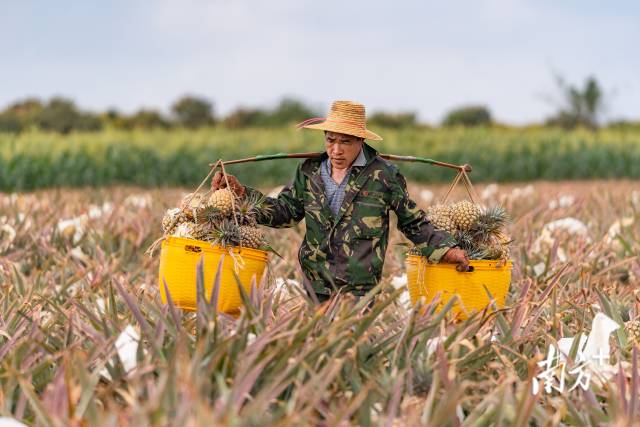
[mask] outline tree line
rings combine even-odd
[[[215,113],[213,103],[203,97],[188,95],[182,97],[172,104],[168,115],[154,109],[142,109],[132,114],[124,114],[114,109],[99,113],[81,110],[70,98],[54,97],[46,101],[35,98],[29,98],[15,102],[0,112],[0,132],[17,133],[34,128],[64,134],[74,131],[97,131],[107,128],[130,130],[136,129],[171,128],[181,127],[191,129],[214,126],[222,126],[232,129],[255,127],[277,127],[319,116],[320,112],[301,101],[293,98],[283,98],[274,108],[254,108],[240,107],[221,118]],[[601,117],[604,106],[603,90],[595,78],[589,77],[582,86],[571,85],[558,76],[557,81],[561,101],[557,106],[557,111],[543,123],[544,126],[571,129],[578,127],[596,130],[601,126]],[[488,126],[497,125],[488,107],[484,105],[467,105],[448,111],[441,123],[442,126]],[[369,116],[368,121],[371,126],[390,128],[417,128],[430,126],[418,121],[415,112],[392,112],[378,111]],[[640,122],[619,121],[607,124],[611,127],[640,128]]]

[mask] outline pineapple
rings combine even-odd
[[[198,239],[198,232],[195,224],[191,222],[182,222],[173,230],[172,235],[178,237],[188,238],[193,239]]]
[[[438,204],[440,205],[436,205],[430,206],[427,210],[427,214],[429,217],[434,216],[450,216],[450,208],[449,206]]]
[[[162,229],[165,234],[170,234],[173,232],[177,225],[188,221],[187,215],[179,208],[175,208],[167,210],[162,220]]]
[[[504,233],[500,232],[495,235],[492,239],[492,248],[497,248],[501,256],[498,258],[503,259],[508,259],[510,255],[509,245],[513,240],[509,236]]]
[[[498,231],[493,234],[483,235],[478,236],[477,232],[474,234],[475,238],[472,245],[480,251],[484,256],[475,259],[508,260],[510,255],[509,246],[511,242],[511,238],[501,231]],[[470,255],[470,258],[474,259],[472,255]]]
[[[512,239],[502,231],[509,219],[505,211],[500,205],[484,210],[469,201],[463,201],[450,206],[436,205],[428,209],[427,216],[435,227],[450,232],[460,248],[466,251],[471,260],[507,260],[509,256],[509,245]],[[416,253],[414,250],[409,253]]]
[[[483,247],[482,249],[484,252],[484,259],[489,259],[496,260],[501,259],[505,260],[509,258],[509,254],[508,247],[498,244],[493,244]]]
[[[196,193],[191,193],[184,197],[181,202],[180,208],[188,218],[190,220],[194,220],[198,210],[203,208],[205,205],[205,198],[202,194]]]
[[[625,329],[630,343],[632,343],[636,345],[640,345],[640,319],[635,319],[625,323]]]
[[[263,235],[259,228],[247,225],[240,225],[239,228],[240,240],[241,246],[256,249],[260,248],[264,241]]]
[[[437,228],[446,231],[450,233],[454,233],[456,228],[454,221],[450,217],[444,216],[435,216],[431,218],[432,224]]]
[[[453,205],[450,211],[450,215],[458,229],[466,231],[472,228],[476,223],[482,212],[479,207],[471,202],[464,200]]]
[[[232,213],[234,201],[234,195],[230,190],[225,188],[214,191],[210,196],[207,204],[219,210],[224,217],[228,216]]]
[[[456,227],[454,222],[450,215],[450,207],[442,205],[436,205],[429,208],[427,212],[427,215],[429,219],[434,226],[439,229],[444,230],[450,233],[454,233]]]
[[[265,199],[260,193],[253,193],[241,199],[237,199],[229,189],[221,189],[213,192],[208,196],[202,193],[191,193],[183,198],[179,208],[169,209],[163,218],[162,225],[165,236],[173,236],[201,240],[224,247],[242,247],[267,250],[275,253],[279,256],[275,250],[269,246],[258,226],[258,214],[269,214],[271,207],[262,205]]]

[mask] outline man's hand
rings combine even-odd
[[[216,191],[214,190],[222,189],[227,187],[227,180],[231,189],[236,196],[240,198],[245,195],[245,189],[243,185],[239,182],[235,176],[228,174],[226,175],[226,179],[220,171],[217,171],[214,176],[211,183],[211,190]]]
[[[443,262],[450,263],[457,263],[456,270],[460,272],[465,272],[469,271],[469,259],[467,253],[463,249],[457,248],[450,248],[445,254],[442,259]]]

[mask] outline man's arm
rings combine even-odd
[[[304,208],[303,195],[305,182],[303,173],[298,166],[294,180],[281,191],[276,198],[266,197],[259,191],[248,186],[242,186],[235,177],[227,174],[227,179],[234,192],[240,197],[248,197],[252,195],[259,195],[264,197],[264,201],[259,205],[257,219],[258,223],[264,225],[276,228],[281,228],[292,227],[304,218]],[[223,188],[227,185],[223,179],[218,179],[218,172],[212,181],[212,189]]]
[[[397,170],[394,179],[391,184],[391,196],[392,194],[391,206],[398,218],[398,228],[407,238],[415,244],[417,249],[421,252],[422,256],[427,257],[430,262],[436,263],[442,261],[457,262],[459,257],[457,257],[450,261],[451,255],[443,260],[443,258],[448,251],[456,245],[456,242],[450,234],[444,231],[436,230],[427,217],[424,211],[418,208],[415,202],[409,198],[404,177]],[[452,255],[457,253],[453,250]]]

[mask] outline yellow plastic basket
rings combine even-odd
[[[159,273],[159,285],[162,302],[167,303],[163,279],[167,282],[168,290],[175,305],[180,308],[191,311],[197,311],[196,266],[203,256],[205,298],[209,298],[212,291],[217,269],[221,255],[225,255],[222,268],[217,308],[222,312],[232,314],[238,313],[242,303],[241,296],[234,273],[234,267],[244,288],[249,294],[253,277],[259,286],[266,265],[267,255],[265,251],[247,248],[233,248],[231,257],[228,249],[203,241],[170,236],[165,239],[162,243]]]
[[[471,260],[470,265],[475,269],[471,272],[457,272],[455,264],[429,264],[425,258],[417,255],[407,254],[406,264],[408,285],[411,300],[414,305],[423,296],[426,303],[430,303],[436,295],[440,293],[440,299],[436,310],[441,309],[456,293],[460,298],[452,308],[451,312],[457,319],[465,319],[474,311],[482,311],[490,302],[485,286],[491,294],[499,308],[504,307],[506,296],[509,290],[511,278],[512,262],[502,263],[491,260]]]

